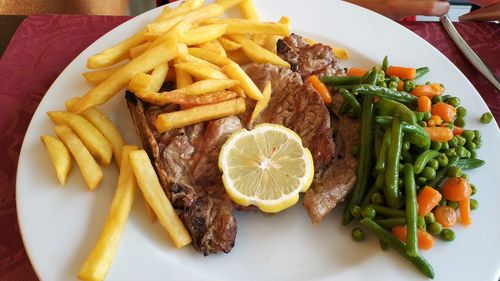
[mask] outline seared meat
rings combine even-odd
[[[298,72],[304,79],[312,75],[320,77],[328,75],[342,75],[345,71],[339,67],[336,59],[335,59],[330,46],[325,45],[318,43],[313,45],[309,45],[304,42],[303,38],[296,34],[292,33],[290,36],[278,41],[277,44],[277,51],[280,56],[291,64],[293,70]]]
[[[149,105],[136,98],[133,94],[127,93],[126,98],[137,131],[147,152],[154,161],[154,165],[163,187],[167,195],[175,207],[180,210],[180,217],[191,235],[194,247],[205,255],[222,251],[228,253],[234,245],[237,230],[236,221],[233,215],[233,204],[225,192],[217,166],[218,155],[221,146],[232,132],[243,127],[240,120],[233,116],[169,131],[160,135],[153,125],[158,114],[175,110],[176,106],[157,107]]]
[[[305,147],[309,148],[312,154],[316,171],[327,165],[332,160],[335,148],[330,127],[330,122],[329,113],[320,96],[312,87],[309,83],[302,83],[302,80],[298,74],[288,69],[267,64],[251,64],[245,70],[260,89],[264,88],[267,81],[271,81],[272,91],[270,102],[266,108],[255,121],[254,125],[262,123],[270,123],[279,124],[289,128],[296,132],[301,138]]]
[[[305,194],[303,203],[312,222],[317,223],[321,221],[338,203],[342,202],[349,193],[354,185],[356,180],[357,159],[352,156],[351,151],[354,146],[358,145],[359,141],[358,129],[359,127],[359,121],[340,114],[340,108],[343,102],[343,98],[337,94],[332,94],[333,101],[331,107],[332,114],[331,115],[332,127],[335,132],[335,137],[336,153],[333,158],[333,161],[327,162],[325,166],[316,171],[315,177],[311,187]],[[327,75],[344,75],[344,71],[340,69],[336,60],[333,55],[330,47],[322,44],[307,45],[299,35],[294,34],[279,41],[277,49],[279,56],[288,61],[304,80],[311,75],[316,75],[320,77]]]

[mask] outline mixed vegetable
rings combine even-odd
[[[460,105],[460,98],[444,94],[445,90],[443,85],[436,83],[417,84],[416,80],[429,72],[429,67],[411,68],[390,65],[386,56],[381,67],[374,67],[370,70],[350,68],[346,77],[324,77],[321,81],[344,97],[343,113],[354,117],[359,116],[361,123],[359,149],[356,153],[359,161],[356,183],[344,209],[343,223],[348,224],[354,219],[358,219],[362,226],[378,236],[383,250],[390,246],[411,262],[429,278],[433,278],[434,274],[432,267],[422,256],[419,250],[428,250],[432,248],[436,236],[445,241],[451,241],[456,237],[452,227],[458,222],[465,226],[472,224],[471,211],[477,208],[478,202],[470,197],[476,193],[476,187],[468,181],[468,175],[463,171],[477,168],[484,165],[484,161],[477,158],[477,150],[482,144],[481,133],[477,130],[465,130],[467,109]],[[362,228],[353,228],[352,238],[357,241],[363,240],[365,236]],[[480,120],[485,122],[492,118],[485,114]]]

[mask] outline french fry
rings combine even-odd
[[[226,31],[227,24],[214,24],[208,25],[200,26],[189,31],[181,38],[181,42],[183,42],[187,45],[197,45],[215,40],[223,35]]]
[[[277,42],[278,40],[283,38],[284,37],[279,35],[275,35],[256,34],[253,38],[256,43],[275,54],[277,54]],[[290,21],[288,17],[284,16],[280,18],[279,23],[284,24],[288,26],[290,25]]]
[[[225,37],[219,37],[218,40],[226,51],[233,51],[238,49],[241,48],[241,44],[240,44],[229,39]]]
[[[132,59],[138,56],[148,49],[152,43],[150,42],[146,42],[131,48],[129,52],[130,56]]]
[[[240,66],[232,61],[225,65],[223,71],[231,78],[239,81],[241,87],[244,91],[247,96],[255,100],[260,100],[263,98],[262,94],[256,85]]]
[[[190,107],[201,105],[210,104],[216,103],[232,99],[239,97],[239,94],[233,91],[228,91],[225,90],[221,91],[213,92],[201,95],[190,95],[179,93],[166,93],[144,92],[139,92],[135,95],[142,100],[155,105],[175,104],[184,105]]]
[[[92,155],[101,165],[105,166],[109,164],[112,156],[112,145],[95,126],[80,115],[75,113],[59,111],[46,112],[50,119],[57,125],[68,125],[78,136]]]
[[[220,19],[214,18],[203,22],[206,24],[227,24],[226,34],[271,34],[284,36],[288,36],[290,33],[288,24],[272,22],[262,22],[253,20],[232,18],[224,18]]]
[[[238,114],[243,112],[246,110],[245,101],[243,98],[238,98],[218,103],[198,106],[188,109],[168,113],[158,114],[155,124],[158,131],[161,133],[172,129],[179,128],[211,120]]]
[[[169,30],[182,20],[192,23],[196,23],[207,19],[214,18],[222,16],[224,12],[224,8],[216,4],[211,4],[206,6],[189,12],[184,15],[179,16],[162,21],[148,24],[146,28],[148,32],[152,32],[161,33],[165,32]]]
[[[218,66],[222,66],[226,64],[230,61],[229,59],[210,50],[205,49],[201,48],[188,48],[188,50],[189,54],[193,56],[209,62],[214,64]]]
[[[253,0],[244,0],[239,3],[240,10],[244,18],[252,20],[260,21],[260,17],[259,16],[256,8],[254,4]]]
[[[347,50],[340,48],[332,47],[332,51],[335,57],[339,59],[348,59],[349,57]]]
[[[242,49],[249,58],[258,63],[270,63],[279,66],[288,67],[289,69],[290,64],[277,55],[255,43],[255,42],[242,35],[233,35],[229,37],[242,45]]]
[[[179,5],[179,6],[172,10],[168,11],[169,10],[168,6],[165,6],[164,10],[162,12],[157,18],[154,22],[157,22],[184,15],[193,10],[198,9],[204,4],[204,0],[187,0],[183,2]]]
[[[148,91],[151,78],[151,75],[144,73],[138,73],[133,76],[128,85],[128,90],[134,93],[141,91]]]
[[[174,243],[175,247],[180,248],[191,243],[191,238],[187,230],[173,208],[164,192],[149,158],[145,150],[138,150],[130,153],[129,155],[130,161],[140,189],[146,200],[154,211],[160,223],[168,233]]]
[[[187,87],[192,84],[193,84],[193,79],[189,73],[185,71],[180,68],[175,68],[175,74],[176,84],[177,88],[182,88]],[[177,64],[183,62],[179,59],[177,58],[173,61]]]
[[[151,223],[155,222],[157,218],[155,213],[151,206],[149,205],[144,196],[143,194],[142,196],[143,202],[145,206],[147,215]]]
[[[250,119],[250,123],[253,123],[254,121],[267,106],[270,100],[271,95],[272,91],[271,83],[269,80],[266,84],[264,89],[262,93],[263,93],[263,99],[262,99],[258,101],[257,102],[253,111]]]
[[[150,76],[151,76],[149,87],[149,90],[154,92],[158,92],[161,88],[163,84],[165,81],[169,68],[168,63],[163,63],[154,68]]]
[[[202,80],[192,83],[192,84],[182,88],[178,88],[172,91],[164,93],[167,94],[174,94],[197,95],[201,95],[213,92],[220,91],[239,85],[240,82],[238,80],[224,79],[206,79]]]
[[[134,201],[137,188],[137,182],[132,169],[128,155],[131,151],[138,150],[137,146],[127,146],[123,146],[123,156],[121,160],[121,167],[117,185],[108,214],[100,235],[93,249],[78,272],[78,279],[86,281],[99,281],[104,280],[111,265],[117,249],[119,245],[124,228]]]
[[[71,156],[69,151],[66,147],[59,139],[49,136],[41,136],[41,140],[44,144],[48,152],[50,158],[54,167],[56,174],[61,185],[65,184],[68,176],[72,168],[72,161]]]
[[[68,149],[75,160],[85,181],[87,185],[91,191],[95,189],[102,180],[103,176],[102,170],[83,143],[78,137],[71,129],[68,125],[56,125],[54,129],[58,137],[65,145]]]
[[[198,79],[228,79],[228,76],[218,69],[212,67],[205,64],[193,62],[186,62],[180,63],[174,65],[176,69],[182,70],[190,74],[194,77]]]
[[[227,56],[230,60],[235,62],[239,64],[240,65],[244,65],[252,62],[252,60],[245,54],[241,48],[240,49],[233,51],[229,51],[227,52]]]
[[[82,73],[83,76],[86,81],[90,84],[94,86],[97,85],[108,78],[121,68],[123,66],[116,66],[118,67],[113,67],[95,70],[96,71],[91,71]]]
[[[111,144],[113,149],[113,156],[118,167],[120,167],[121,161],[118,159],[122,159],[122,150],[125,144],[125,141],[123,135],[113,122],[110,120],[108,116],[98,109],[94,107],[85,110],[80,114],[84,117],[94,125],[104,136]]]
[[[145,38],[143,32],[139,32],[134,35],[128,38],[112,47],[105,50],[87,59],[87,67],[91,69],[96,69],[106,67],[114,64],[124,59],[127,54],[131,48],[140,44],[145,41]]]
[[[177,50],[175,40],[169,39],[146,51],[131,61],[107,79],[88,92],[77,102],[71,107],[71,111],[76,112],[80,112],[90,107],[102,104],[110,99],[124,87],[135,74],[149,71],[157,66],[170,60],[177,56]]]
[[[221,6],[226,10],[230,8],[239,4],[243,1],[241,0],[216,0],[215,3]]]
[[[222,56],[226,57],[227,55],[224,49],[218,40],[213,40],[215,41],[207,42],[199,45],[197,46],[203,49],[209,50]]]

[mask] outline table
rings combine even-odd
[[[16,167],[23,138],[35,109],[52,83],[67,65],[88,45],[112,28],[129,19],[129,17],[101,16],[38,15],[26,17],[17,30],[0,60],[0,145],[4,151],[0,165],[0,238],[0,280],[21,280],[25,281],[38,280],[25,251],[17,222],[15,198]],[[438,22],[402,22],[404,26],[422,37],[442,52],[464,73],[477,89],[494,114],[496,120],[500,123],[500,94],[466,59],[455,46]],[[496,75],[500,77],[500,62],[497,55],[500,51],[500,29],[497,23],[457,23],[457,29],[471,46],[485,61]]]

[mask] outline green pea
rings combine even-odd
[[[451,97],[451,98],[447,100],[447,103],[451,105],[456,108],[456,107],[460,106],[460,99],[457,97]]]
[[[462,173],[461,169],[457,166],[452,166],[447,169],[447,176],[450,177],[459,177]]]
[[[464,137],[460,136],[456,136],[458,141],[458,146],[462,146],[465,145],[466,141],[466,139]]]
[[[428,179],[429,180],[431,180],[435,178],[436,176],[436,171],[433,169],[429,167],[425,167],[422,172],[422,176]]]
[[[413,91],[413,90],[415,87],[415,82],[412,80],[406,80],[403,85],[403,89],[405,92],[409,92]]]
[[[393,89],[397,89],[398,83],[399,82],[392,81],[390,83],[389,81],[388,87]]]
[[[466,139],[466,141],[471,141],[473,140],[475,136],[473,131],[471,130],[464,130],[461,135],[462,137]]]
[[[465,118],[460,116],[459,116],[455,118],[454,123],[455,126],[462,127],[462,128],[465,127],[466,123]]]
[[[447,143],[449,142],[442,142],[441,145],[442,143],[441,151],[444,151],[450,148],[449,144]]]
[[[374,219],[376,215],[376,213],[375,209],[371,207],[366,206],[362,208],[361,212],[361,216],[364,218],[369,218]]]
[[[479,204],[477,200],[475,199],[470,199],[470,209],[472,210],[476,210],[478,208]]]
[[[440,150],[442,146],[441,142],[432,141],[431,143],[431,147],[429,147],[433,150],[438,151]]]
[[[447,241],[453,241],[455,238],[455,234],[453,230],[449,229],[443,229],[440,234],[442,240]]]
[[[442,98],[444,102],[446,102],[451,98],[453,97],[450,95],[443,95]]]
[[[354,205],[351,209],[350,211],[353,216],[354,217],[356,218],[360,218],[361,216],[361,207],[357,205]]]
[[[372,194],[371,198],[371,202],[375,204],[379,204],[379,205],[384,203],[384,198],[382,194],[378,192],[375,192],[377,193]]]
[[[477,193],[477,189],[475,185],[474,184],[470,184],[471,190],[471,196],[476,194]]]
[[[433,170],[437,170],[439,167],[439,163],[437,159],[431,159],[427,164],[427,166],[433,169]]]
[[[428,225],[434,223],[436,221],[435,218],[434,214],[431,212],[423,218],[425,218],[426,225],[427,223]]]
[[[379,81],[375,83],[377,84],[375,85],[382,87],[387,87],[387,83],[384,81]]]
[[[430,224],[427,229],[429,233],[436,236],[440,234],[442,230],[442,226],[441,224],[437,222],[434,222]]]
[[[418,216],[417,219],[417,227],[423,230],[426,230],[426,223],[424,217],[420,216]]]
[[[475,150],[471,150],[470,153],[471,153],[470,158],[473,159],[477,159],[477,151]]]
[[[421,176],[416,179],[416,183],[419,185],[423,185],[422,186],[426,184],[427,180],[428,179],[422,176]]]
[[[476,147],[476,149],[479,149],[482,145],[482,139],[480,138],[476,138],[472,141],[475,143]]]
[[[459,177],[466,180],[469,180],[469,176],[465,173],[464,173]]]
[[[481,132],[479,130],[475,130],[473,131],[476,139],[483,137],[482,136]]]
[[[449,161],[446,155],[442,153],[436,158],[438,162],[440,167],[445,167],[447,166]]]
[[[424,114],[423,112],[415,111],[414,112],[414,113],[417,119],[417,123],[418,121],[422,121],[423,116]]]
[[[443,97],[441,95],[437,95],[433,97],[432,100],[432,104],[437,104],[435,103],[441,102],[443,101]]]
[[[454,209],[455,211],[458,207],[458,202],[454,201],[448,201],[447,206],[448,206]]]
[[[390,80],[396,82],[396,83],[400,81],[400,78],[397,76],[392,75],[391,77],[390,75]]]
[[[490,112],[486,112],[482,114],[480,120],[481,123],[487,124],[491,122],[493,118],[492,114]]]
[[[417,122],[419,126],[420,125],[422,127],[426,127],[427,125],[428,124],[424,121],[419,121]]]
[[[475,150],[476,150],[476,144],[472,141],[467,141],[465,145],[465,148],[470,151]]]
[[[364,240],[365,236],[364,231],[362,229],[358,228],[354,228],[352,231],[351,235],[354,241],[360,241]]]
[[[443,197],[442,197],[439,203],[440,206],[446,206],[447,204],[447,200]]]
[[[457,136],[455,136],[449,141],[448,142],[449,146],[454,148],[455,147],[459,146],[458,145],[458,140]]]
[[[464,117],[466,116],[467,112],[466,108],[462,106],[458,107],[456,111],[457,115],[457,116]]]
[[[410,142],[406,141],[404,141],[402,145],[402,147],[404,151],[408,151],[410,148]]]
[[[448,157],[452,157],[457,155],[456,150],[455,152],[455,148],[451,148],[445,151],[445,155]]]
[[[462,146],[459,146],[455,148],[455,151],[457,155],[461,158],[465,158],[467,153],[467,149],[466,148]]]
[[[431,117],[432,116],[430,112],[425,112],[422,120],[424,121],[428,121]]]

